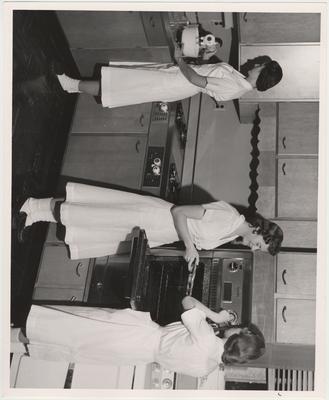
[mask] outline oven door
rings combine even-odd
[[[149,257],[148,261],[149,267],[147,297],[146,295],[145,307],[151,314],[152,319],[161,325],[165,325],[173,322],[180,321],[180,317],[183,310],[181,303],[186,294],[188,277],[188,271],[187,264],[183,257],[179,256],[175,257],[160,257]],[[200,262],[196,270],[196,274],[193,287],[192,296],[201,301],[202,299],[203,282],[205,266],[211,264],[211,259],[200,259]]]

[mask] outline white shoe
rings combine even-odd
[[[32,198],[28,198],[24,203],[20,210],[20,212],[24,213],[28,216],[26,218],[24,227],[28,227],[28,226],[32,225],[33,222],[31,218],[32,210],[32,202],[36,199]]]
[[[32,211],[32,204],[31,204],[35,199],[30,197],[30,198],[27,199],[22,206],[20,210],[20,212],[23,212],[27,214],[28,216]]]
[[[69,93],[81,93],[79,89],[79,84],[80,80],[74,79],[70,77],[63,73],[64,74],[56,75],[62,88]]]

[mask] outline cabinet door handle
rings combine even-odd
[[[287,320],[285,315],[287,308],[285,305],[282,309],[282,318],[285,323],[287,323]]]
[[[285,135],[282,139],[282,145],[285,150],[286,148],[286,137]]]
[[[71,302],[73,302],[77,299],[76,296],[72,296],[70,299]]]
[[[282,272],[282,280],[285,286],[287,283],[285,279],[285,276],[287,272],[287,271],[285,268]]]
[[[285,166],[286,168],[286,163],[283,163],[282,165],[282,169],[283,175],[286,175]]]
[[[136,152],[139,153],[140,151],[140,140],[137,140],[136,144],[135,145]]]
[[[144,120],[145,118],[143,113],[142,113],[139,119],[139,124],[140,122],[141,127],[144,127]]]
[[[81,276],[79,270],[79,268],[83,266],[84,265],[80,262],[79,262],[76,267],[76,270],[75,271],[77,276],[80,277]]]
[[[246,17],[247,16],[247,12],[246,11],[243,15],[243,19],[246,23],[248,21]]]

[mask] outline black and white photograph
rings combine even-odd
[[[5,394],[12,396],[49,393],[60,397],[99,391],[109,396],[203,396],[258,395],[320,397],[324,390],[324,272],[325,268],[324,167],[324,109],[326,98],[325,49],[326,4],[170,3],[164,4],[63,2],[7,3],[5,8],[6,28],[6,96],[7,178],[7,242],[4,265],[8,278],[4,283],[5,306],[4,335]]]

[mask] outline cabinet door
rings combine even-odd
[[[317,219],[317,169],[318,159],[293,159],[283,158],[278,160],[278,217],[307,218]]]
[[[285,294],[315,296],[316,292],[316,261],[317,259],[316,254],[288,253],[280,253],[277,257],[277,288],[276,290],[278,294]]]
[[[240,37],[242,43],[287,43],[310,42],[320,42],[320,13],[239,13]]]
[[[148,45],[143,26],[139,12],[125,11],[56,11],[57,15],[64,32],[68,41],[70,48],[130,48],[139,46],[144,47]]]
[[[313,102],[309,103],[302,102],[294,103],[279,103],[278,126],[279,135],[278,140],[278,154],[318,154],[319,119],[319,102]]]
[[[43,252],[42,259],[35,286],[33,298],[40,300],[71,300],[82,301],[84,292],[89,265],[89,259],[73,260],[69,260],[67,248],[63,245],[49,246],[46,245]]]
[[[276,317],[277,324],[277,341],[283,343],[290,343],[311,344],[315,344],[315,320],[316,304],[315,300],[287,299],[277,299],[277,319]]]
[[[148,133],[152,104],[153,103],[146,103],[135,105],[110,109],[108,108],[103,108],[101,104],[97,104],[93,97],[85,95],[80,95],[77,104],[72,124],[71,131],[73,133],[100,133],[104,134],[109,133],[139,133],[144,134]]]
[[[282,244],[283,247],[310,248],[317,248],[317,221],[307,221],[285,220],[272,220],[280,226],[284,233],[284,236]]]
[[[291,44],[273,45],[240,45],[240,66],[249,60],[261,55],[267,55],[278,62],[281,66],[283,71],[283,78],[276,86],[264,92],[260,92],[256,90],[249,91],[242,97],[242,101],[259,101],[263,100],[270,101],[274,101],[301,100],[310,101],[319,99],[319,82],[320,60],[320,47],[318,44],[300,45]]]
[[[145,32],[149,46],[164,46],[168,45],[166,34],[164,28],[164,23],[161,17],[161,12],[141,12],[141,16]]]
[[[141,185],[144,162],[146,147],[146,137],[126,136],[71,136],[66,153],[62,171],[62,175],[91,180],[97,182],[108,183],[123,186],[134,189],[140,189]]]
[[[162,47],[151,47],[121,48],[111,49],[106,48],[86,49],[71,49],[72,55],[82,77],[93,77],[96,71],[96,77],[98,70],[95,71],[95,66],[102,65],[107,65],[109,61],[117,61],[122,62],[126,61],[131,62],[143,62],[170,63],[172,60],[168,47],[160,46]]]

